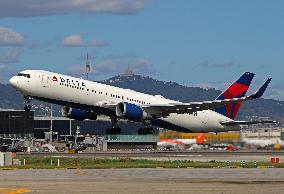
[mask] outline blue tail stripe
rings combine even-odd
[[[250,85],[253,78],[255,74],[254,73],[246,72],[236,81],[236,83],[243,84],[247,86],[248,86]]]

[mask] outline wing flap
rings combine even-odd
[[[248,125],[263,124],[275,124],[279,123],[277,121],[269,120],[264,120],[262,121],[232,121],[219,123],[226,126],[229,126],[244,125]]]

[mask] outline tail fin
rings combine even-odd
[[[200,133],[196,138],[196,144],[204,143],[205,139],[205,137],[204,133]]]
[[[250,85],[253,78],[255,74],[249,72],[245,72],[237,81],[232,84],[222,93],[218,96],[216,100],[221,100],[228,99],[239,98],[244,97],[249,88]],[[236,116],[240,108],[241,104],[242,103],[231,103],[233,104],[228,104],[223,107],[222,107],[215,109],[215,111],[229,118],[234,119],[235,119]]]

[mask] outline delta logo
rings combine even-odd
[[[57,83],[58,80],[56,76],[53,76],[52,81],[56,81]]]

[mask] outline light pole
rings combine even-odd
[[[80,133],[80,126],[77,126],[76,134],[75,139],[75,145],[77,148],[77,140],[78,136]]]
[[[52,146],[53,137],[52,139],[53,131],[53,106],[51,103],[51,107],[49,108],[51,108],[50,113],[50,143]]]

